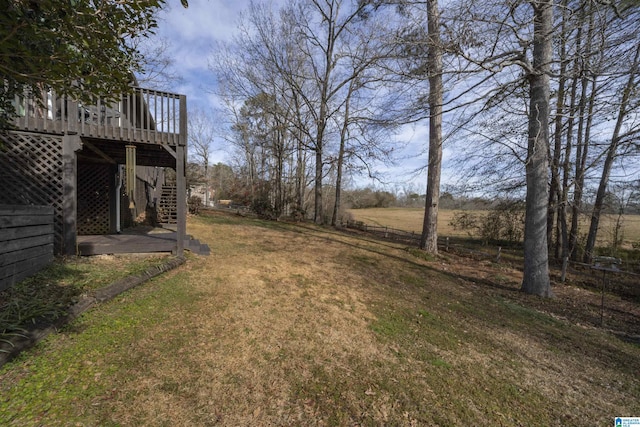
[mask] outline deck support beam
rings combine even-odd
[[[126,145],[125,149],[126,151],[126,162],[125,166],[126,170],[126,186],[127,194],[129,198],[129,208],[131,211],[132,219],[135,220],[137,216],[137,210],[135,205],[136,185],[136,145]]]
[[[67,132],[62,139],[62,165],[63,203],[62,213],[63,219],[63,229],[62,254],[71,256],[76,255],[77,231],[77,161],[76,152],[82,148],[81,137],[76,133]]]
[[[180,257],[184,256],[184,243],[186,236],[186,215],[187,211],[186,202],[186,175],[187,137],[187,109],[186,96],[181,95],[179,106],[179,140],[176,149],[176,167],[177,221],[177,238],[176,255]]]
[[[164,143],[162,145],[165,150],[166,151],[175,159],[177,159],[177,156],[176,151],[171,148],[168,144]]]
[[[110,164],[114,165],[118,163],[114,160],[114,159],[110,157],[90,142],[85,140],[83,144],[92,151]]]

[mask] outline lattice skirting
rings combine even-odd
[[[62,175],[62,136],[17,132],[0,132],[0,204],[39,205],[54,206],[54,229],[56,253],[62,248],[63,234],[63,198]]]
[[[112,184],[115,180],[113,166],[106,164],[87,164],[78,162],[77,180],[78,190],[77,197],[77,231],[79,235],[109,234],[111,230],[110,217],[110,197],[112,190]]]

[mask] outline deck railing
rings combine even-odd
[[[16,130],[61,134],[71,132],[88,137],[174,145],[185,144],[184,138],[181,138],[181,129],[186,129],[186,96],[136,87],[126,94],[117,102],[109,103],[99,100],[92,105],[82,104],[64,96],[58,96],[50,91],[44,92],[39,100],[26,93],[16,97],[13,103],[17,114],[15,125]]]

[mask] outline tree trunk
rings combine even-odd
[[[322,175],[323,177],[322,151],[316,148],[315,156],[314,197],[314,222],[317,224],[324,224],[324,217],[322,209]]]
[[[554,256],[557,260],[560,256],[560,246],[559,242],[561,237],[558,224],[561,216],[560,211],[561,190],[560,185],[560,162],[562,150],[563,122],[567,63],[566,59],[566,28],[567,10],[566,6],[567,0],[563,0],[562,5],[563,15],[561,27],[560,54],[560,75],[558,84],[554,136],[554,147],[551,164],[551,177],[549,199],[549,207],[547,223],[547,238],[550,251],[554,248]],[[555,242],[553,241],[554,231],[557,231]]]
[[[355,79],[350,82],[347,96],[345,102],[345,109],[343,125],[340,134],[340,144],[337,163],[335,198],[333,213],[331,223],[332,226],[336,226],[341,204],[341,188],[344,157],[346,141],[348,133],[350,106],[351,97],[353,94],[356,79]]]
[[[571,85],[569,112],[567,123],[566,137],[564,153],[563,172],[563,177],[559,215],[561,243],[561,258],[563,260],[570,255],[569,233],[567,213],[569,205],[569,196],[571,165],[571,159],[573,136],[573,132],[577,108],[576,104],[577,94],[577,89],[579,78],[580,57],[576,54],[572,72],[574,75]],[[579,52],[581,48],[582,36],[582,28],[578,27],[576,39],[576,51]]]
[[[283,180],[284,158],[284,151],[283,146],[285,137],[280,127],[276,132],[277,136],[276,140],[277,142],[274,148],[275,156],[275,167],[274,190],[274,215],[278,218],[282,215],[284,203],[283,196]]]
[[[584,253],[583,262],[590,263],[595,245],[596,238],[599,226],[599,221],[604,202],[605,195],[611,170],[620,141],[620,133],[627,111],[631,94],[635,87],[634,83],[638,70],[638,64],[640,56],[640,45],[638,45],[636,51],[634,59],[627,83],[624,89],[616,123],[612,136],[603,167],[602,173],[597,192],[596,199],[594,203],[590,226]]]
[[[331,221],[331,225],[335,227],[338,221],[338,217],[341,205],[341,191],[342,173],[344,157],[344,149],[345,141],[341,139],[340,144],[339,154],[338,154],[336,178],[335,199],[334,204],[333,213]]]
[[[530,91],[530,103],[528,137],[528,153],[526,165],[526,183],[527,187],[524,247],[524,268],[522,290],[527,293],[547,297],[551,296],[548,260],[547,231],[548,178],[549,110],[550,84],[549,74],[552,55],[553,1],[549,0],[533,1],[534,17],[533,72],[529,75]]]
[[[208,157],[205,157],[204,175],[205,181],[205,198],[204,202],[205,206],[209,207],[209,193],[210,187],[209,170],[209,166]]]
[[[304,196],[306,185],[306,174],[305,170],[306,164],[302,141],[302,136],[300,135],[297,145],[296,172],[295,195],[295,202],[298,215],[304,216]]]
[[[423,226],[419,247],[433,254],[438,254],[437,241],[437,225],[440,189],[441,166],[442,160],[442,113],[443,95],[442,72],[442,47],[439,28],[440,22],[438,0],[427,0],[428,26],[429,41],[428,64],[430,73],[429,80],[429,150],[427,188]]]
[[[580,70],[581,80],[581,93],[579,105],[579,111],[578,132],[576,144],[575,177],[571,223],[571,230],[569,234],[569,252],[572,260],[577,260],[579,218],[580,217],[586,170],[586,165],[590,139],[591,115],[596,95],[596,84],[594,78],[592,82],[592,90],[588,97],[588,86],[590,78],[587,75],[589,71],[590,63],[581,58],[581,66]],[[592,53],[592,42],[594,31],[594,20],[592,11],[587,11],[589,14],[589,19],[585,50],[581,53],[584,58],[590,58]]]

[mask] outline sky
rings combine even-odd
[[[249,4],[249,0],[190,0],[188,9],[183,8],[178,0],[167,0],[168,7],[160,15],[156,36],[169,42],[169,54],[174,60],[174,67],[183,80],[170,89],[173,92],[186,95],[188,102],[188,111],[200,110],[205,111],[218,109],[221,104],[214,93],[216,83],[214,75],[209,69],[209,62],[218,41],[230,41],[236,32],[241,13]],[[424,152],[428,142],[428,123],[424,122],[413,126],[406,126],[396,137],[399,142],[397,166],[376,165],[375,169],[383,173],[385,185],[365,177],[354,178],[353,186],[360,187],[373,186],[391,190],[411,186],[413,191],[426,192],[426,171],[416,174],[412,172],[426,165],[427,157]],[[214,138],[212,162],[228,162],[229,158],[223,138]],[[450,178],[445,167],[443,171],[443,185]],[[444,159],[445,164],[450,154],[445,148]],[[287,0],[271,0],[274,5]]]

